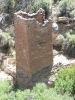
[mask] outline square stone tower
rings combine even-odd
[[[48,20],[44,21],[43,13],[42,15],[41,13],[29,14],[28,14],[24,12],[20,11],[14,14],[15,21],[14,19],[15,29],[15,39],[16,45],[15,43],[16,51],[16,64],[17,80],[17,84],[20,86],[25,87],[30,86],[30,83],[33,84],[32,79],[33,81],[33,77],[34,75],[36,79],[37,74],[39,78],[38,72],[42,73],[42,70],[46,68],[47,68],[49,72],[48,66],[49,67],[51,68],[51,67],[53,63],[53,59],[52,44],[52,25],[50,20]]]

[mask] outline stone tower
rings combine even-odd
[[[52,44],[52,25],[50,20],[44,21],[44,17],[42,13],[40,11],[40,13],[38,12],[34,14],[28,14],[24,12],[20,11],[14,14],[15,19],[14,24],[15,22],[15,39],[16,45],[15,43],[16,51],[16,66],[17,76],[16,80],[17,78],[17,83],[19,86],[26,87],[31,87],[33,85],[34,79],[36,84],[37,79],[39,78],[42,76],[38,76],[43,74],[42,71],[43,69],[45,73],[48,71],[50,72],[51,67],[53,63],[53,59]],[[37,76],[38,78],[36,78]]]

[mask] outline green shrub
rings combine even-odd
[[[68,93],[63,94],[65,95],[57,94],[56,90],[52,88],[48,89],[46,85],[43,83],[39,83],[37,84],[36,85],[31,92],[30,97],[31,95],[32,100],[47,100],[45,99],[50,100],[72,100],[74,99],[70,97]]]
[[[75,1],[73,0],[59,0],[61,1],[58,0],[58,10],[59,14],[58,12],[59,15],[57,16],[66,16],[73,17],[74,16],[73,11],[71,14],[70,12],[74,9],[74,5]]]
[[[66,68],[61,68],[58,73],[57,78],[56,76],[55,88],[58,92],[62,93],[69,92],[71,94],[73,92],[75,92],[74,89],[74,87],[75,83],[74,85],[75,77],[75,67],[70,65],[71,66],[67,66],[67,68],[65,67]]]
[[[13,47],[14,45],[14,38],[10,36],[10,33],[4,33],[3,35],[2,44],[4,45],[8,45],[9,47]]]
[[[44,83],[40,83],[36,84],[35,88],[34,86],[32,90],[27,89],[23,90],[19,88],[14,89],[10,84],[9,81],[3,81],[5,82],[0,82],[0,100],[47,100],[45,99],[50,100],[74,100],[74,98],[69,96],[69,95],[70,94],[66,93],[62,95],[63,94],[57,94],[56,90],[52,88],[48,89],[46,85]]]
[[[8,54],[9,52],[11,55],[14,47],[15,41],[14,42],[14,37],[11,36],[10,33],[8,33],[0,31],[0,36],[1,40],[2,50],[6,50]]]
[[[30,96],[32,97],[32,100],[43,100],[41,99],[45,100],[46,99],[46,95],[44,93],[46,89],[47,92],[47,86],[43,83],[38,83],[38,85],[37,83],[35,87],[33,87],[33,91],[32,89]]]
[[[16,100],[27,100],[27,98],[28,98],[30,94],[30,90],[28,89],[29,90],[25,90],[23,91],[18,89],[16,92]]]
[[[15,92],[13,91],[11,92],[7,94],[8,93],[3,94],[0,96],[0,100],[16,100],[15,96]]]
[[[13,36],[10,36],[12,35],[8,32],[3,32],[1,29],[0,31],[0,36],[1,42],[0,40],[1,44],[1,49],[3,53],[4,50],[6,54],[7,53],[11,55],[12,57],[16,57],[16,54],[14,52],[15,41]]]
[[[67,10],[71,10],[74,6],[74,2],[75,2],[74,0],[58,0],[59,2],[59,7],[65,3],[66,3],[67,6],[66,7]]]
[[[8,93],[12,90],[12,86],[11,86],[9,81],[5,80],[4,82],[0,81],[0,94],[4,93]]]
[[[70,30],[66,33],[66,38],[69,42],[70,44],[74,44],[75,42],[75,33],[72,29]]]
[[[64,41],[62,43],[62,49],[64,52],[65,53],[71,57],[75,57],[75,31],[71,29],[67,32],[66,31],[66,35]]]
[[[7,7],[10,7],[8,6],[13,7],[14,7],[15,3],[15,0],[8,0],[7,3]]]
[[[43,0],[39,1],[36,1],[33,6],[34,10],[35,13],[38,9],[39,11],[39,8],[42,8],[47,7],[48,11],[49,9],[49,2],[47,2]]]
[[[5,6],[4,7],[5,12],[8,12],[9,14],[9,10],[13,9],[16,3],[16,1],[14,0],[7,0],[7,2]]]
[[[13,89],[13,87],[11,86],[9,81],[5,80],[4,82],[0,81],[0,100],[16,100],[12,98],[14,98],[13,94],[14,95],[15,95]],[[11,91],[12,91],[12,92],[11,93]]]

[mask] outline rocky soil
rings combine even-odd
[[[71,58],[63,55],[64,54],[59,54],[55,56],[54,57],[54,65],[58,64],[56,63],[61,63],[62,65],[75,64],[75,58]]]
[[[56,80],[56,77],[58,73],[57,73],[59,69],[59,67],[64,67],[62,66],[66,67],[66,66],[71,64],[74,65],[75,65],[75,59],[74,58],[70,58],[66,56],[65,56],[62,54],[58,54],[56,55],[55,55],[53,59],[54,61],[54,62],[50,75],[48,83],[50,87],[54,87],[54,84]]]
[[[64,54],[59,54],[55,55],[53,59],[54,61],[54,63],[51,71],[48,77],[46,77],[40,80],[41,82],[43,79],[43,83],[45,79],[46,81],[46,78],[49,78],[48,82],[47,82],[49,86],[52,86],[53,87],[55,82],[58,69],[61,65],[62,68],[62,65],[66,65],[73,64],[75,65],[75,59],[73,58],[67,58],[69,57],[62,55]],[[4,57],[6,58],[4,59],[0,68],[0,80],[4,81],[6,79],[10,80],[12,85],[13,84],[16,84],[14,83],[13,83],[13,79],[17,78],[16,77],[16,60],[13,58],[6,57],[8,58]]]
[[[10,80],[12,85],[14,84],[13,81],[13,80],[16,76],[16,62],[15,58],[11,58],[7,56],[6,56],[2,53],[0,53],[0,81],[3,81],[7,79]]]

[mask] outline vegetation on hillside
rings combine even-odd
[[[14,37],[12,37],[10,33],[4,32],[1,30],[0,31],[0,40],[1,48],[0,48],[2,51],[3,52],[5,50],[4,54],[5,53],[9,53],[7,54],[12,53],[12,49],[14,48],[14,42],[15,44]]]
[[[56,78],[55,87],[58,92],[62,94],[66,92],[70,93],[71,94],[75,94],[75,66],[70,65],[70,66],[60,68],[58,72],[58,74]]]
[[[73,57],[75,57],[75,31],[71,29],[69,30],[65,33],[66,35],[64,39],[63,40],[62,47],[64,51],[64,53],[65,53],[70,56]]]
[[[20,88],[15,88],[10,85],[10,82],[5,80],[4,82],[0,81],[0,100],[47,100],[45,99],[50,100],[61,100],[59,99],[64,100],[74,100],[74,99],[71,95],[71,98],[69,93],[67,93],[67,92],[62,95],[63,94],[57,93],[57,92],[55,88],[47,88],[47,86],[43,83],[37,83],[35,87],[34,86],[32,90],[28,89],[23,90]]]

